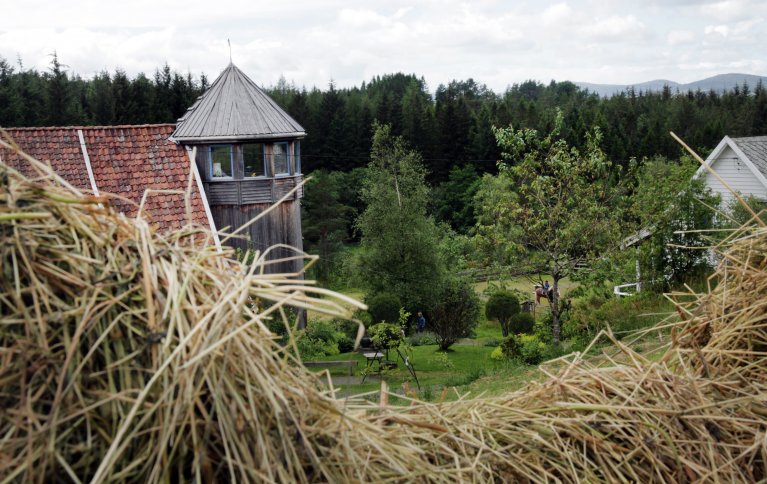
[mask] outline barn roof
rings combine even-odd
[[[12,128],[5,130],[24,152],[39,160],[47,163],[66,181],[86,193],[111,193],[119,196],[109,200],[114,207],[128,216],[135,216],[146,190],[172,190],[178,193],[148,193],[145,205],[152,221],[162,230],[182,227],[187,222],[186,203],[185,192],[189,184],[190,171],[193,167],[186,149],[168,140],[174,128],[173,124],[127,126],[87,127]],[[207,214],[199,185],[193,182],[190,201],[192,221],[202,226],[214,229]],[[38,176],[25,160],[16,153],[0,148],[0,159],[30,177]]]
[[[234,64],[230,64],[209,88],[178,121],[177,127],[172,137],[179,142],[224,142],[253,139],[302,137],[306,135],[304,128],[282,109]]]

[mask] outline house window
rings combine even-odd
[[[263,144],[257,143],[248,143],[242,145],[244,165],[244,177],[259,177],[266,176],[264,151]]]
[[[231,178],[233,173],[232,150],[232,145],[211,145],[209,149],[210,170],[210,174],[211,178]]]
[[[295,161],[295,173],[297,174],[301,174],[301,168],[300,147],[300,142],[295,140],[294,144],[295,156],[294,155]]]
[[[284,142],[274,144],[273,153],[275,175],[289,175],[290,173],[288,150],[288,143]]]

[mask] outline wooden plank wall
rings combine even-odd
[[[261,251],[278,244],[286,244],[299,249],[303,249],[301,228],[300,205],[299,201],[286,201],[258,221],[253,224],[243,233],[247,238],[232,238],[226,244],[243,250],[252,249]],[[251,204],[249,205],[219,205],[210,207],[216,226],[220,231],[229,226],[228,233],[242,226],[271,206],[267,204]],[[268,272],[274,273],[283,272],[297,272],[303,265],[303,261],[293,261],[277,264]],[[293,251],[279,249],[271,251],[267,259],[273,260],[294,255]]]

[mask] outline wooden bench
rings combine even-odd
[[[303,362],[304,366],[308,368],[313,367],[327,368],[334,367],[340,367],[345,366],[349,367],[349,376],[353,376],[354,367],[356,367],[358,363],[356,360],[344,360],[342,361],[313,361]]]

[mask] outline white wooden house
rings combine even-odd
[[[706,165],[701,165],[694,176],[703,178],[708,188],[714,193],[720,195],[722,209],[728,209],[735,198],[731,190],[738,192],[744,199],[752,196],[760,200],[767,201],[767,136],[732,138],[725,136],[717,146],[709,155],[705,161]],[[624,239],[621,245],[621,250],[625,250],[650,236],[654,231],[654,227],[646,227]],[[618,285],[614,287],[614,294],[619,295],[629,295],[634,291],[638,292],[641,287],[641,275],[639,269],[639,263],[637,260],[637,282]],[[712,265],[716,263],[716,257],[713,251],[708,251],[708,259]],[[711,167],[730,188],[729,189],[706,167]]]
[[[761,200],[767,200],[767,136],[732,138],[725,136],[705,161],[730,187],[744,197],[753,196]],[[734,195],[703,165],[697,171],[695,176],[704,178],[707,186],[715,193],[720,195],[723,207],[728,207],[734,199]]]

